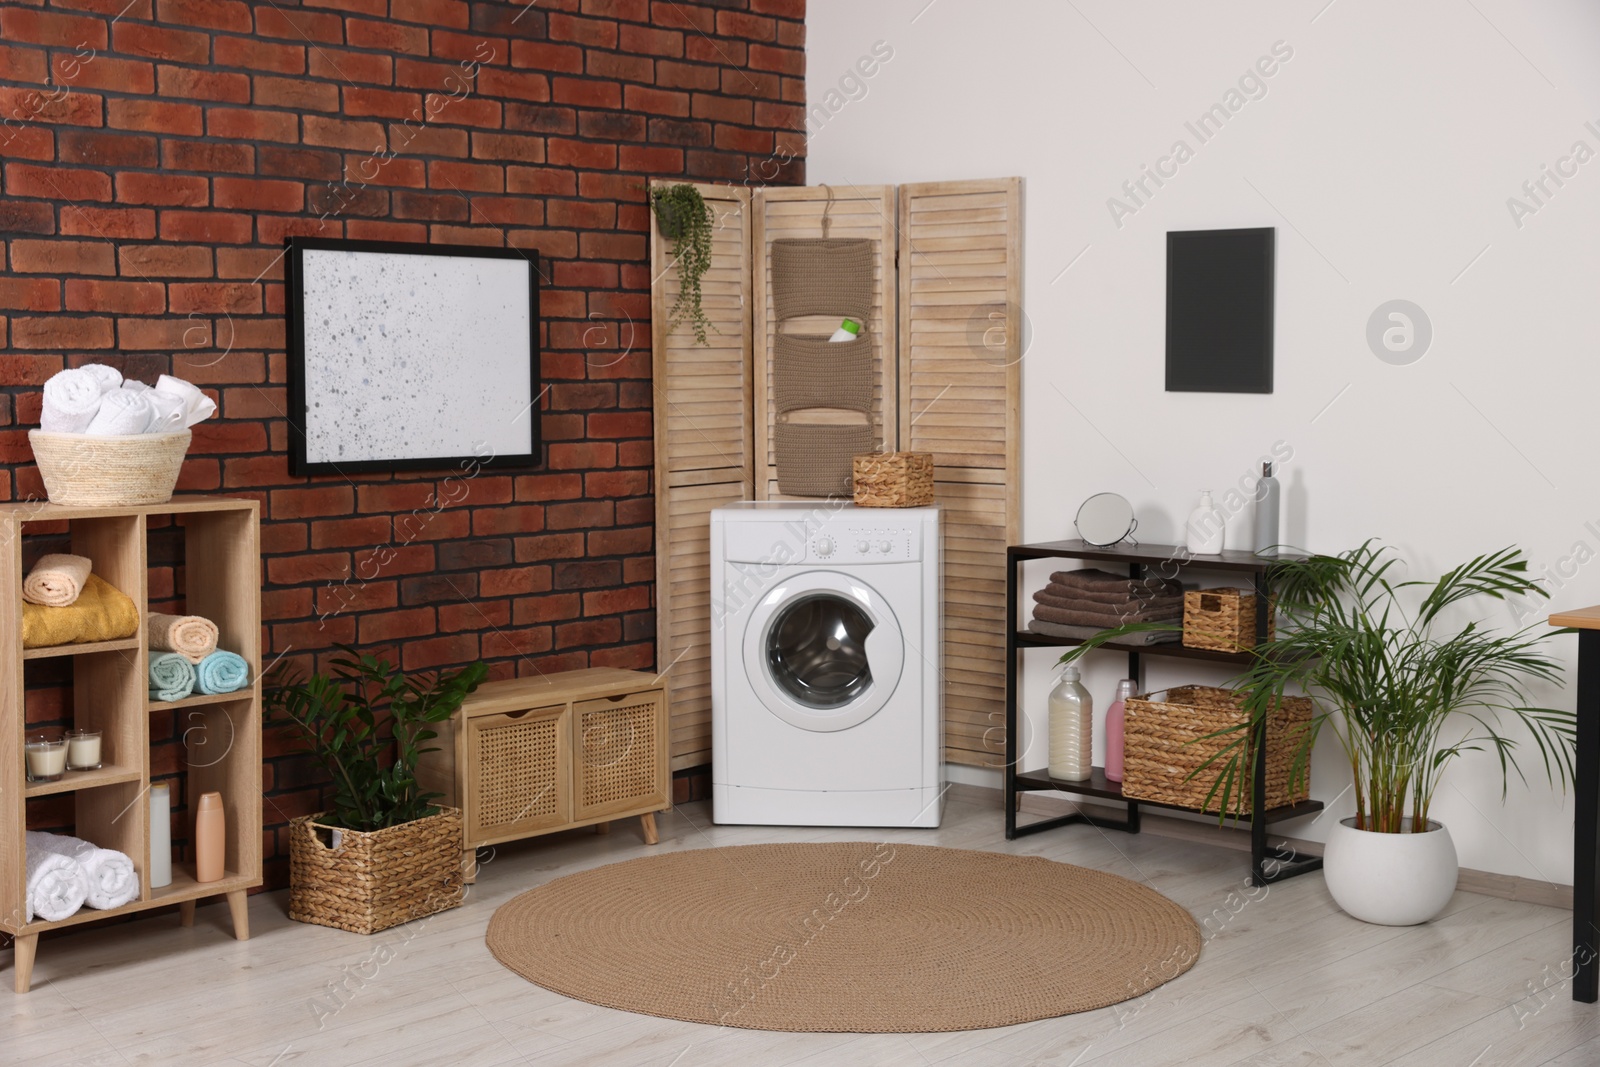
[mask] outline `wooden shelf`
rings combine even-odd
[[[194,695],[175,701],[162,702],[149,701],[147,710],[151,713],[236,701],[254,699],[254,684],[247,684],[244,688],[229,693],[219,694],[202,694]]]
[[[0,587],[21,588],[25,540],[43,524],[65,524],[69,551],[92,559],[95,574],[133,599],[141,617],[138,632],[123,640],[22,649],[20,600],[0,604],[0,736],[11,736],[13,759],[0,759],[0,929],[15,934],[12,983],[17,993],[28,991],[41,931],[98,922],[175,903],[190,919],[196,898],[226,895],[238,939],[249,937],[245,892],[262,881],[262,787],[260,686],[253,684],[236,693],[190,697],[155,708],[201,707],[195,716],[231,730],[224,750],[212,759],[204,731],[186,730],[173,741],[184,746],[180,788],[189,799],[211,791],[222,795],[226,833],[224,880],[200,885],[189,872],[177,871],[172,884],[153,891],[149,885],[150,833],[146,792],[152,771],[152,735],[146,653],[151,529],[170,530],[181,543],[185,611],[211,619],[219,627],[219,643],[243,656],[255,675],[261,664],[259,503],[249,499],[185,496],[157,506],[73,507],[36,503],[0,505]],[[115,910],[82,909],[62,921],[20,923],[26,892],[27,799],[54,795],[70,804],[73,835],[130,857],[140,877],[141,898]],[[57,782],[26,783],[19,745],[28,725],[24,662],[55,658],[70,677],[71,705],[59,717],[79,729],[100,731],[107,754],[118,762],[93,771],[68,772]]]
[[[1016,776],[1017,789],[1025,791],[1038,791],[1051,790],[1125,802],[1134,799],[1123,796],[1122,784],[1108,780],[1102,767],[1092,767],[1091,779],[1079,782],[1055,779],[1045,770],[1018,772]],[[1308,800],[1297,804],[1267,810],[1262,817],[1264,822],[1271,823],[1300,817],[1322,811],[1325,806],[1322,801]],[[1137,803],[1144,806],[1216,816],[1216,812],[1202,813],[1193,808],[1137,798]],[[1249,821],[1248,814],[1237,821]]]
[[[57,921],[36,921],[26,924],[18,933],[32,934],[114,917],[138,913],[156,908],[247,889],[259,884],[261,880],[232,872],[225,872],[224,878],[216,882],[197,883],[191,873],[174,865],[172,884],[152,890],[149,899],[136,900],[115,909],[93,909],[86,906],[68,918]]]
[[[125,783],[143,781],[142,767],[106,764],[99,769],[84,771],[67,770],[60,780],[52,782],[29,782],[23,791],[26,797],[34,797]]]
[[[136,650],[140,648],[142,643],[138,636],[111,641],[91,642],[23,649],[22,658],[28,660],[67,656],[73,656],[115,651]]]
[[[1151,645],[1129,642],[1112,641],[1097,647],[1104,650],[1178,658],[1184,658],[1244,666],[1252,661],[1249,653],[1236,653],[1187,647],[1176,641],[1159,643]],[[1017,647],[1069,647],[1084,644],[1082,639],[1047,635],[1019,629],[1016,634]]]
[[[1138,565],[1171,563],[1203,570],[1245,572],[1253,574],[1265,572],[1278,562],[1307,558],[1301,555],[1286,553],[1276,556],[1261,556],[1249,551],[1229,550],[1213,555],[1191,554],[1185,546],[1152,544],[1134,545],[1092,546],[1081,540],[1071,539],[1061,541],[1009,546],[1008,554],[1013,560],[1055,558]]]

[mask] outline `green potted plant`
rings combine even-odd
[[[1371,540],[1346,552],[1281,562],[1270,574],[1278,611],[1278,636],[1252,650],[1251,663],[1234,684],[1244,692],[1245,722],[1222,732],[1228,743],[1209,763],[1223,812],[1252,787],[1246,741],[1291,687],[1314,699],[1313,719],[1295,749],[1291,785],[1305,781],[1313,745],[1325,726],[1333,732],[1351,768],[1357,813],[1332,827],[1323,860],[1327,885],[1336,902],[1354,918],[1391,925],[1413,925],[1435,917],[1453,893],[1459,868],[1449,832],[1429,814],[1445,772],[1465,752],[1492,751],[1501,768],[1503,796],[1513,770],[1526,781],[1517,759],[1517,741],[1503,733],[1503,719],[1516,720],[1531,736],[1548,779],[1565,787],[1574,772],[1575,713],[1532,705],[1529,685],[1558,682],[1562,667],[1541,650],[1544,641],[1560,631],[1538,624],[1504,635],[1476,620],[1453,626],[1445,621],[1450,609],[1473,598],[1548,597],[1547,591],[1528,577],[1526,560],[1515,547],[1476,557],[1432,582],[1395,579],[1391,571],[1401,560]],[[1117,635],[1156,628],[1162,624],[1137,624],[1104,633],[1061,658],[1068,660]]]
[[[705,316],[702,305],[702,278],[710,266],[715,218],[699,191],[690,183],[650,188],[649,197],[660,234],[674,243],[670,252],[679,273],[680,287],[670,314],[669,331],[686,321],[691,324],[698,344],[708,346],[708,330],[716,330]]]
[[[332,660],[332,675],[278,671],[263,693],[267,725],[287,725],[297,732],[305,750],[323,764],[332,779],[332,802],[328,811],[291,820],[291,919],[367,934],[459,905],[463,896],[461,820],[459,810],[433,804],[438,795],[422,791],[416,776],[418,759],[438,733],[432,728],[450,719],[488,674],[481,660],[452,673],[433,672],[409,678],[389,660],[340,645],[341,656]]]

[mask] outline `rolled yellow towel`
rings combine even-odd
[[[69,554],[46,554],[36,563],[23,581],[23,600],[33,604],[52,607],[66,607],[72,605],[79,597],[91,571],[91,561],[85,557]]]
[[[153,649],[181,654],[195,665],[216,650],[218,639],[218,627],[211,621],[199,616],[188,615],[182,616],[153,613],[148,615],[148,645]]]

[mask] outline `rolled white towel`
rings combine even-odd
[[[151,426],[156,416],[156,410],[150,399],[151,394],[118,389],[104,395],[98,412],[85,432],[92,435],[117,436],[140,434],[151,432]]]
[[[92,375],[99,381],[102,393],[108,392],[124,385],[122,374],[114,368],[103,364],[88,364],[79,369]]]
[[[73,837],[52,835],[38,835],[53,838],[50,849],[76,862],[86,878],[88,888],[85,903],[90,907],[102,910],[116,908],[132,901],[139,894],[139,880],[132,861],[127,855],[117,851],[98,847],[91,842]]]
[[[187,407],[183,398],[170,393],[154,390],[150,390],[134,394],[146,399],[152,407],[152,419],[147,433],[170,433],[184,430],[186,423]]]
[[[127,379],[122,382],[121,388],[124,390],[138,392],[146,392],[150,391],[152,387],[145,383],[134,379]]]
[[[216,410],[215,402],[208,397],[196,386],[182,379],[163,374],[159,377],[154,391],[180,397],[185,405],[185,415],[181,428],[188,428],[210,417]]]
[[[69,369],[58,372],[47,381],[43,389],[41,428],[46,432],[85,433],[98,412],[102,402],[103,390],[99,376],[84,369]]]
[[[52,847],[57,835],[26,832],[26,890],[23,922],[31,922],[36,917],[48,921],[58,921],[74,915],[86,901],[89,891],[89,881],[80,863]]]

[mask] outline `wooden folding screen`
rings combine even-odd
[[[709,512],[716,507],[750,497],[754,468],[753,458],[750,311],[750,194],[745,188],[701,183],[697,187],[717,218],[711,266],[702,280],[702,307],[714,329],[707,332],[709,346],[698,345],[689,323],[669,331],[668,317],[679,292],[679,275],[671,256],[672,243],[651,227],[653,370],[655,467],[657,663],[669,689],[671,712],[670,754],[673,770],[708,764],[711,756],[710,646],[712,593],[709,575]]]
[[[1021,302],[1021,180],[1013,178],[894,186],[770,188],[753,193],[730,186],[697,185],[719,218],[711,268],[703,283],[704,307],[716,330],[701,348],[687,325],[669,333],[665,321],[679,289],[669,244],[652,229],[657,547],[657,660],[672,690],[672,768],[702,765],[710,760],[710,647],[713,592],[709,586],[709,510],[740,499],[780,499],[773,441],[776,419],[772,357],[778,325],[771,297],[771,243],[786,238],[867,238],[878,247],[873,308],[865,329],[874,346],[873,436],[882,448],[934,452],[937,499],[944,508],[946,759],[957,763],[998,767],[1004,750],[1004,548],[1020,538],[1020,363],[1023,353]],[[860,423],[857,412],[808,409],[790,413],[790,419],[832,425]],[[832,332],[836,318],[789,318],[783,329],[812,335]]]
[[[899,449],[934,453],[936,498],[942,506],[945,543],[943,668],[945,680],[946,757],[949,762],[1000,767],[1004,751],[1005,547],[1020,540],[1020,365],[1023,341],[1020,178],[902,185],[899,191]]]

